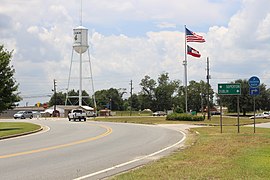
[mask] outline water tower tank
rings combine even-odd
[[[87,50],[89,46],[88,45],[88,29],[82,26],[80,26],[78,27],[74,29],[73,28],[74,39],[73,48],[74,48],[76,52],[81,54],[85,52],[87,51],[85,50]]]

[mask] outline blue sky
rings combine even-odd
[[[89,42],[95,90],[114,88],[130,88],[129,83],[132,79],[135,93],[140,91],[139,81],[146,75],[156,80],[161,73],[168,72],[171,79],[184,80],[184,69],[182,63],[184,59],[184,25],[194,32],[201,35],[206,39],[206,43],[189,43],[189,45],[198,50],[202,55],[200,59],[188,56],[188,80],[205,80],[206,74],[206,58],[210,57],[211,84],[215,91],[218,83],[230,82],[239,79],[247,79],[254,75],[260,76],[261,82],[270,87],[270,74],[268,70],[270,59],[269,49],[270,45],[270,0],[191,0],[187,1],[171,0],[166,1],[156,0],[83,0],[82,16],[83,26],[89,29]],[[68,76],[72,52],[73,34],[73,28],[80,26],[80,13],[81,5],[80,1],[49,0],[45,1],[37,0],[1,0],[0,9],[0,43],[5,45],[7,50],[14,50],[12,62],[16,72],[15,77],[19,85],[19,90],[24,99],[19,105],[33,105],[38,102],[47,102],[52,94],[53,79],[57,80],[57,90],[66,92]],[[73,63],[73,70],[74,78],[71,84],[73,88],[78,89],[75,78],[78,77],[76,63]],[[91,87],[85,83],[83,89],[88,89],[91,95]],[[85,77],[89,71],[85,64]],[[74,59],[78,58],[75,52]]]

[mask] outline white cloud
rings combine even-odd
[[[165,1],[161,0],[127,0],[110,1],[106,0],[83,1],[83,25],[90,29],[89,38],[92,67],[96,89],[104,89],[112,87],[119,88],[129,88],[129,81],[133,80],[136,92],[140,90],[139,82],[146,74],[155,79],[163,72],[168,72],[171,79],[183,80],[184,40],[183,25],[187,24],[190,29],[206,38],[206,44],[190,43],[191,46],[200,51],[202,56],[199,60],[188,55],[188,79],[200,80],[205,78],[206,57],[210,57],[211,73],[213,78],[211,81],[213,86],[221,81],[232,81],[239,78],[248,78],[252,75],[257,75],[263,79],[266,84],[270,85],[268,69],[270,60],[269,50],[270,46],[268,42],[270,38],[270,17],[269,12],[270,2],[266,0],[257,1],[251,0],[214,1],[204,0],[193,0],[180,2],[176,0]],[[16,70],[16,76],[20,85],[20,90],[23,95],[40,94],[50,94],[53,80],[57,78],[59,89],[66,89],[73,42],[72,29],[80,23],[80,4],[76,1],[46,1],[34,0],[25,2],[16,0],[11,1],[3,0],[0,6],[0,37],[5,46],[10,50],[14,49],[14,58],[12,62]],[[25,99],[32,104],[42,100],[32,99]],[[174,31],[160,31],[160,28],[174,28]],[[78,71],[74,61],[74,75]],[[78,58],[76,52],[73,58]]]

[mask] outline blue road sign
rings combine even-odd
[[[259,95],[260,93],[260,91],[258,87],[254,88],[250,88],[249,90],[249,94],[252,96]]]
[[[255,88],[259,86],[260,84],[260,79],[258,77],[254,76],[252,76],[249,80],[248,82],[250,87],[253,88]]]

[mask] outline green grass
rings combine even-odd
[[[172,155],[161,159],[155,162],[148,164],[141,168],[113,177],[112,179],[117,180],[140,179],[144,180],[155,179],[233,179],[269,179],[270,175],[270,129],[257,128],[255,135],[253,132],[253,128],[247,127],[241,127],[241,133],[237,134],[237,127],[231,126],[226,126],[224,129],[224,133],[220,133],[219,127],[196,128],[192,131],[198,131],[199,135],[193,132],[187,142],[187,148],[181,151],[176,152]]]
[[[151,116],[152,114],[152,112],[138,111],[131,111],[133,112],[127,111],[114,111],[116,117],[117,116],[131,116],[129,115],[134,116]]]
[[[220,116],[214,116],[209,120],[205,120],[201,122],[179,121],[168,121],[163,117],[118,117],[96,118],[97,121],[121,122],[128,123],[157,124],[166,124],[170,123],[187,124],[201,124],[208,127],[192,129],[190,134],[186,142],[186,148],[175,152],[171,155],[146,165],[145,166],[117,176],[112,178],[115,180],[135,180],[140,179],[144,180],[155,179],[172,179],[170,180],[179,179],[269,179],[270,175],[270,129],[256,128],[256,134],[253,133],[253,127],[245,127],[241,125],[253,124],[253,120],[246,117],[240,117],[240,133],[237,133],[237,118],[224,116],[223,119],[223,134],[220,133]],[[256,123],[270,122],[270,119],[256,119]],[[196,130],[200,134],[195,134]]]
[[[40,126],[35,124],[22,122],[0,122],[0,138],[7,136],[19,134],[29,132],[36,130],[37,130],[41,127]]]
[[[139,117],[129,116],[117,117],[111,116],[109,117],[99,117],[95,118],[95,121],[118,122],[129,123],[152,124],[192,124],[211,125],[219,125],[220,123],[220,118],[219,116],[215,116],[211,117],[211,120],[206,120],[198,122],[199,121],[170,121],[166,120],[166,117],[143,116]],[[237,118],[233,117],[226,117],[228,116],[221,118],[223,119],[223,123],[221,123],[225,126],[236,126],[237,124]],[[253,124],[253,120],[250,119],[246,117],[241,117],[240,120],[240,125]],[[270,122],[270,119],[256,119],[256,123],[269,122]]]

